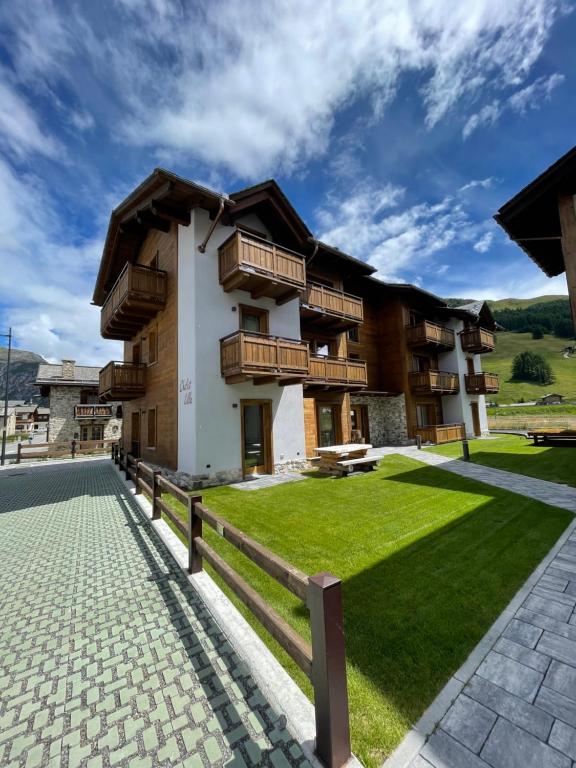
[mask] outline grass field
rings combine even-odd
[[[309,574],[327,570],[343,579],[343,587],[353,750],[368,767],[375,768],[390,753],[461,664],[573,517],[567,512],[432,468],[398,455],[390,455],[374,473],[343,479],[313,477],[304,481],[251,492],[240,491],[231,486],[205,490],[204,503],[281,556]],[[206,539],[307,639],[309,635],[308,615],[303,605],[204,525]],[[307,694],[312,691],[307,679],[244,609],[243,613]]]
[[[522,398],[527,401],[533,401],[550,392],[556,392],[576,401],[576,357],[562,358],[562,349],[573,342],[546,334],[542,340],[533,340],[530,333],[517,333],[501,332],[496,335],[496,351],[482,357],[482,366],[485,371],[500,374],[500,393],[493,398],[499,403],[507,403],[518,402]],[[511,381],[512,362],[515,355],[523,351],[539,352],[551,365],[555,378],[554,384],[542,385]]]
[[[488,425],[491,430],[504,429],[533,430],[531,429],[552,428],[576,429],[576,405],[560,405],[558,406],[523,406],[488,408]]]
[[[476,463],[554,482],[576,486],[576,449],[569,447],[552,447],[534,446],[532,441],[521,436],[505,435],[494,439],[469,441],[471,460]],[[460,443],[451,443],[426,449],[449,457],[462,458],[462,447]]]

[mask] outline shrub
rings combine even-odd
[[[512,370],[512,378],[515,380],[531,382],[541,384],[551,384],[554,380],[551,367],[547,361],[539,354],[533,352],[525,351],[515,356],[513,361]]]
[[[542,339],[544,336],[544,331],[542,327],[540,326],[536,326],[531,329],[532,335],[532,339],[537,340]]]

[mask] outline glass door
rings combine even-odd
[[[336,420],[335,416],[336,406],[330,405],[318,405],[318,421],[319,443],[319,447],[327,447],[337,444],[336,433]]]
[[[267,401],[259,402],[242,402],[242,429],[243,435],[242,454],[244,474],[264,474],[271,472],[270,463],[271,428],[269,414],[270,405]]]

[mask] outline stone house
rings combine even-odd
[[[15,407],[8,404],[7,415],[6,433],[7,437],[16,434],[16,411]],[[0,437],[4,429],[4,425],[5,409],[3,403],[0,406]]]
[[[44,397],[49,397],[49,416],[47,438],[48,442],[60,442],[74,440],[98,440],[120,438],[122,423],[122,410],[121,403],[115,402],[101,404],[98,395],[99,367],[76,365],[75,360],[62,360],[61,364],[39,364],[36,383]]]

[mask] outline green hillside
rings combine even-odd
[[[488,304],[492,310],[517,309],[525,309],[534,305],[562,300],[567,301],[568,297],[565,295],[545,295],[526,299],[507,298],[493,301],[489,299]]]
[[[483,356],[482,361],[483,370],[500,374],[500,393],[494,398],[499,404],[517,402],[522,398],[527,401],[535,400],[549,392],[559,393],[576,402],[576,357],[566,358],[562,357],[562,349],[575,343],[546,334],[543,339],[533,340],[530,333],[517,333],[499,332],[496,337],[496,351]],[[554,384],[542,385],[511,381],[511,369],[514,356],[523,351],[539,352],[551,365],[555,378]]]

